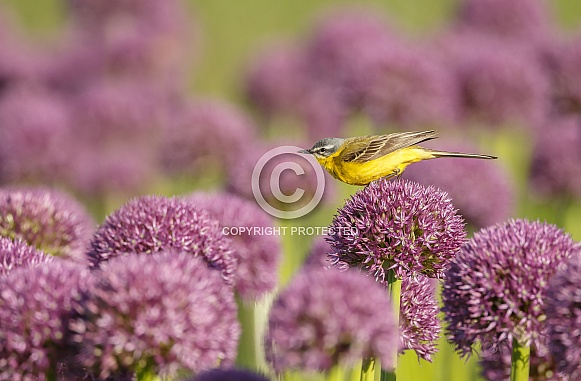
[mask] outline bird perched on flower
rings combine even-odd
[[[407,132],[382,135],[367,136],[346,138],[326,138],[319,141],[311,148],[306,150],[300,150],[299,153],[313,154],[316,159],[331,175],[339,180],[352,185],[366,185],[380,178],[389,178],[400,175],[408,165],[419,161],[443,157],[456,157],[490,159],[496,159],[495,156],[433,150],[416,145],[422,142],[437,138],[435,130],[420,132]]]

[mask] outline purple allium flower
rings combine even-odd
[[[535,0],[464,0],[461,4],[457,21],[461,29],[467,29],[491,35],[501,39],[512,39],[521,43],[542,42],[550,33],[550,12],[544,1]]]
[[[375,9],[350,7],[337,9],[328,13],[316,26],[307,48],[307,57],[310,76],[313,80],[320,81],[335,89],[335,96],[351,108],[358,105],[360,94],[356,85],[359,77],[363,74],[359,71],[361,67],[356,64],[359,57],[360,51],[365,51],[367,47],[376,48],[381,43],[393,43],[398,39],[380,16],[382,13]]]
[[[569,376],[571,380],[581,379],[581,253],[577,253],[568,260],[564,268],[559,270],[550,281],[546,294],[546,311],[547,319],[546,323],[549,339],[549,349],[557,364],[557,369]]]
[[[264,375],[255,373],[251,371],[243,369],[214,369],[209,371],[203,372],[198,375],[189,381],[268,381],[268,378]]]
[[[438,302],[436,298],[435,280],[422,275],[416,275],[412,276],[405,276],[402,280],[399,322],[400,344],[400,351],[410,350],[414,350],[419,357],[431,362],[432,358],[431,356],[437,352],[436,347],[441,330],[440,320],[438,316],[439,310]]]
[[[95,223],[84,207],[80,203],[64,192],[46,188],[12,188],[0,188],[0,236],[22,240],[47,254],[82,261],[91,236],[95,228]]]
[[[114,259],[105,265],[89,299],[78,307],[79,318],[71,323],[73,338],[82,348],[76,360],[102,377],[147,369],[156,373],[171,376],[181,367],[196,372],[222,365],[232,365],[235,358],[240,328],[237,320],[237,308],[231,288],[226,286],[218,273],[208,268],[204,261],[185,252],[164,252],[146,256],[134,254]]]
[[[190,202],[180,198],[168,198],[160,196],[142,196],[131,200],[109,215],[93,236],[88,254],[89,261],[93,267],[98,267],[103,262],[115,257],[129,253],[151,254],[158,251],[173,249],[186,252],[194,256],[202,256],[208,263],[210,267],[219,269],[224,279],[229,283],[233,283],[237,262],[233,253],[230,240],[224,236],[218,222],[205,211],[197,207]]]
[[[481,374],[487,381],[510,380],[511,362],[511,348],[506,345],[503,345],[495,350],[489,349],[484,349],[480,355],[479,363],[481,370]],[[530,371],[529,380],[534,381],[567,381],[570,379],[563,374],[557,372],[555,368],[555,364],[548,352],[540,355],[533,346],[530,356]]]
[[[334,218],[330,228],[329,240],[332,250],[330,255],[334,264],[342,268],[355,267],[363,269],[382,283],[386,282],[387,270],[392,269],[399,278],[420,273],[430,277],[442,277],[449,261],[454,257],[466,239],[466,234],[464,221],[450,201],[449,195],[433,186],[426,187],[411,181],[397,179],[392,181],[382,179],[372,183],[352,196],[338,212]]]
[[[72,140],[74,144],[74,159],[70,164],[69,181],[73,186],[86,193],[93,194],[111,190],[121,191],[138,189],[152,180],[157,168],[157,154],[159,143],[166,120],[166,102],[161,90],[158,94],[155,88],[137,83],[124,82],[115,84],[103,83],[89,87],[75,99],[73,120],[75,128]]]
[[[525,220],[511,220],[505,223],[482,229],[465,245],[452,261],[446,275],[442,296],[443,296],[445,318],[448,323],[447,332],[449,338],[463,355],[470,354],[476,341],[481,341],[483,349],[495,349],[502,345],[511,345],[513,337],[523,345],[530,345],[540,352],[546,352],[544,340],[545,328],[545,303],[544,294],[548,283],[561,263],[573,255],[581,255],[581,245],[575,242],[563,231],[553,225]]]
[[[92,275],[88,270],[71,262],[57,259],[38,267],[23,267],[12,271],[8,276],[0,277],[0,350],[0,380],[19,380],[23,381],[48,380],[47,374],[56,374],[57,363],[66,361],[75,351],[68,341],[69,334],[68,324],[72,316],[74,306],[86,293],[92,282]]]
[[[570,112],[578,114],[581,112],[581,65],[578,64],[581,62],[581,34],[572,39],[567,41],[560,41],[553,44],[547,49],[546,56],[546,64],[552,79],[552,88],[555,106],[558,112]]]
[[[390,302],[385,289],[368,277],[356,271],[340,271],[311,268],[299,273],[275,301],[271,310],[265,344],[268,361],[272,363],[275,370],[279,372],[292,369],[327,371],[337,364],[349,366],[359,359],[372,356],[378,358],[385,369],[391,369],[394,352],[398,349],[397,327],[392,315]]]
[[[169,126],[165,132],[161,150],[161,164],[165,171],[174,174],[188,174],[212,171],[225,172],[228,167],[237,161],[242,150],[247,145],[251,145],[256,133],[254,125],[242,112],[226,102],[215,100],[207,101],[187,101],[177,106],[172,115]]]
[[[0,237],[0,276],[5,276],[15,269],[21,267],[34,267],[51,261],[54,257],[46,254],[18,239],[14,240],[4,237]]]
[[[277,113],[292,114],[297,113],[298,107],[304,97],[308,79],[307,62],[304,52],[299,48],[286,43],[282,43],[264,50],[252,64],[246,77],[246,93],[251,102],[255,104],[261,112],[268,116]]]
[[[519,123],[533,126],[543,119],[548,110],[548,98],[550,94],[549,79],[542,67],[534,50],[527,47],[475,33],[460,32],[442,37],[436,44],[446,65],[454,72],[458,83],[464,117],[477,122],[498,125],[505,123]]]
[[[393,123],[404,126],[415,126],[419,124],[429,124],[436,123],[442,125],[454,124],[459,117],[459,94],[453,74],[435,54],[424,48],[402,44],[390,44],[382,43],[359,53],[357,60],[361,74],[358,79],[363,98],[363,108],[377,124]]]
[[[537,135],[530,170],[529,180],[533,192],[542,197],[550,197],[556,195],[564,195],[577,196],[581,194],[581,122],[578,117],[568,116],[546,122],[545,126]]]
[[[265,164],[260,173],[258,185],[261,194],[268,203],[279,209],[290,207],[300,206],[311,200],[319,185],[314,166],[294,150],[290,152],[268,156]],[[311,145],[303,143],[293,143],[286,140],[282,142],[272,142],[256,141],[250,145],[246,145],[237,159],[228,169],[227,189],[231,192],[254,200],[252,176],[254,170],[262,156],[272,149],[284,146],[293,146],[302,147]],[[295,203],[286,203],[275,195],[276,190],[271,185],[272,176],[276,176],[274,170],[280,164],[283,169],[276,184],[284,195],[291,195],[300,189],[304,190],[303,196]],[[332,197],[334,189],[329,175],[325,173],[326,178],[323,199]],[[305,173],[299,175],[292,169],[291,165],[299,165]]]
[[[216,194],[194,193],[186,199],[209,212],[211,216],[219,221],[225,233],[232,241],[232,249],[238,260],[235,277],[235,288],[238,294],[245,300],[256,300],[273,290],[277,283],[278,268],[281,258],[281,244],[278,236],[272,234],[275,224],[273,218],[261,209],[256,203],[232,194]]]
[[[66,148],[71,127],[70,112],[68,105],[54,94],[43,91],[28,89],[16,89],[6,93],[0,100],[0,181],[6,183],[19,181],[24,182],[36,182],[41,181],[48,182],[60,177],[64,166],[68,158]]]
[[[473,227],[479,228],[504,221],[510,216],[515,199],[513,184],[507,172],[496,162],[466,159],[467,160],[448,160],[430,161],[412,166],[404,172],[403,177],[425,185],[432,185],[447,192],[452,199],[453,204],[459,209],[459,213],[463,216],[467,223]],[[477,152],[477,148],[471,145],[458,142],[439,142],[438,147],[449,151],[464,152]]]
[[[173,0],[160,2],[153,0],[131,0],[104,2],[97,0],[69,0],[69,9],[73,20],[72,32],[82,44],[91,46],[95,53],[94,57],[104,76],[119,76],[145,79],[149,81],[169,81],[175,84],[183,80],[186,69],[184,64],[188,58],[188,52],[192,52],[191,21],[186,18],[188,14],[183,1]]]
[[[331,266],[332,262],[330,261],[329,254],[331,251],[331,247],[327,241],[323,236],[319,236],[314,239],[309,252],[306,259],[305,258],[304,266],[308,268],[314,267],[319,268],[327,268]]]

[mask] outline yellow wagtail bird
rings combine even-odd
[[[304,153],[312,154],[321,165],[335,178],[348,184],[355,185],[366,185],[380,178],[389,178],[400,175],[408,165],[419,161],[443,157],[457,157],[487,159],[496,159],[495,156],[433,150],[416,145],[422,142],[437,138],[436,131],[394,133],[390,134],[347,138],[326,138],[319,141],[310,149],[298,151]]]

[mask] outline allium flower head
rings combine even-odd
[[[184,252],[165,252],[146,256],[137,254],[116,258],[105,265],[89,299],[79,306],[77,319],[71,325],[75,340],[82,347],[76,360],[103,378],[130,371],[138,372],[147,366],[155,373],[171,376],[181,367],[196,372],[222,365],[232,365],[235,358],[240,328],[237,320],[237,311],[231,287],[226,286],[218,273],[210,269],[203,260]]]
[[[245,300],[256,300],[273,290],[277,283],[278,266],[281,259],[281,244],[277,235],[267,233],[275,227],[275,222],[272,217],[262,210],[256,203],[232,194],[214,194],[194,193],[186,199],[197,206],[208,211],[212,217],[218,220],[225,233],[232,241],[232,249],[239,262],[235,271],[236,292]]]
[[[95,228],[95,223],[83,206],[66,193],[52,189],[44,188],[0,188],[0,236],[21,239],[30,245],[48,254],[82,261],[91,236]]]
[[[403,126],[415,126],[419,124],[430,124],[434,123],[445,125],[456,122],[460,112],[459,107],[459,94],[453,74],[429,49],[403,44],[394,44],[380,43],[361,52],[357,58],[357,63],[360,67],[358,81],[362,93],[363,103],[363,108],[377,124],[393,123]]]
[[[479,364],[481,371],[481,375],[487,380],[493,381],[510,379],[511,365],[511,348],[507,345],[503,345],[495,350],[489,349],[484,349],[480,355]],[[555,364],[550,354],[546,351],[540,353],[533,347],[530,354],[530,370],[529,381],[569,381],[569,378],[564,374],[557,372]]]
[[[304,265],[309,268],[313,267],[320,268],[328,268],[332,264],[329,257],[329,253],[331,252],[331,247],[323,235],[315,238],[312,244],[309,252],[305,260]]]
[[[548,76],[541,66],[534,50],[518,44],[504,41],[479,34],[460,31],[461,32],[443,37],[436,43],[445,61],[455,74],[460,91],[460,99],[464,117],[470,120],[495,126],[507,123],[519,123],[527,126],[536,124],[544,118],[548,110],[548,99],[550,92]]]
[[[70,115],[70,109],[66,103],[56,95],[43,91],[28,89],[18,89],[5,94],[0,101],[0,181],[5,183],[14,182],[27,182],[52,181],[59,177],[68,157],[65,148],[69,142],[71,124]]]
[[[243,369],[216,369],[204,372],[203,372],[198,375],[189,381],[268,381],[267,377],[263,375],[255,373],[251,371]]]
[[[581,195],[581,148],[581,122],[577,116],[569,116],[548,121],[544,127],[537,135],[532,158],[529,178],[531,191],[537,195],[546,198],[560,195],[577,196]]]
[[[581,34],[570,40],[564,41],[559,41],[553,44],[547,49],[546,60],[547,68],[551,76],[552,80],[553,101],[558,112],[579,114],[581,111],[581,65],[578,64],[581,60]]]
[[[392,360],[398,344],[397,327],[392,315],[390,302],[384,289],[370,278],[357,271],[348,271],[344,272],[313,268],[300,272],[275,301],[271,310],[266,339],[267,358],[278,372],[294,369],[322,371],[327,371],[337,364],[348,366],[362,358],[374,356],[380,360],[383,367],[389,370],[393,365]]]
[[[515,198],[513,185],[507,172],[498,163],[484,160],[458,159],[460,160],[448,160],[428,161],[411,166],[404,172],[403,177],[425,185],[432,185],[447,192],[452,199],[453,204],[458,208],[460,213],[469,225],[479,228],[491,225],[506,220],[511,214]],[[464,152],[478,152],[477,148],[471,145],[452,142],[439,141],[438,147],[449,151]]]
[[[332,249],[331,255],[333,263],[341,267],[359,267],[383,283],[387,281],[386,274],[388,269],[393,269],[398,277],[420,273],[432,277],[441,277],[446,269],[448,261],[453,258],[465,241],[466,233],[463,219],[451,203],[447,194],[432,186],[425,187],[417,183],[399,179],[392,181],[381,179],[370,184],[350,198],[336,215],[330,227],[329,242]]]
[[[298,105],[304,96],[308,78],[307,69],[307,61],[304,52],[297,47],[282,43],[266,49],[252,64],[246,77],[246,92],[248,97],[267,117],[275,113],[297,113]]]
[[[431,362],[432,358],[431,356],[437,352],[436,346],[441,330],[440,320],[438,316],[439,310],[439,306],[436,297],[435,280],[422,275],[416,275],[402,278],[399,322],[400,346],[400,351],[410,350],[414,350],[418,357]]]
[[[540,352],[546,352],[544,340],[546,304],[544,294],[548,283],[561,263],[573,255],[581,255],[581,245],[575,242],[564,232],[555,226],[549,224],[524,220],[510,220],[510,221],[479,230],[452,261],[446,276],[443,291],[443,297],[445,318],[448,323],[447,332],[451,341],[463,355],[470,354],[473,346],[477,340],[481,342],[483,349],[495,349],[502,345],[511,345],[513,337],[523,345],[532,345]]]
[[[15,269],[21,267],[34,267],[51,261],[54,257],[46,254],[30,246],[19,239],[15,240],[4,237],[0,237],[0,276],[5,276]]]
[[[551,22],[549,9],[545,6],[545,2],[536,0],[464,0],[460,6],[459,16],[457,21],[461,28],[465,28],[494,36],[503,39],[512,39],[521,42],[541,42],[548,36]]]
[[[92,281],[91,274],[88,270],[71,262],[56,259],[49,263],[34,267],[23,267],[12,271],[8,276],[0,277],[0,360],[0,380],[42,381],[50,379],[45,375],[51,373],[56,374],[56,364],[67,360],[75,352],[68,342],[68,326],[74,306],[83,298]]]
[[[564,268],[560,269],[550,281],[546,294],[546,308],[547,320],[546,324],[549,338],[549,349],[557,364],[557,369],[569,376],[571,380],[581,379],[581,253],[576,253],[568,260]]]
[[[242,112],[226,102],[204,100],[206,101],[190,101],[176,106],[171,118],[169,126],[165,132],[161,150],[161,163],[164,170],[172,174],[190,174],[211,170],[225,173],[227,168],[238,160],[243,147],[251,144],[256,133],[254,125]]]
[[[149,181],[156,174],[159,142],[166,119],[166,101],[161,90],[151,86],[128,82],[111,84],[106,82],[89,87],[77,97],[73,105],[73,120],[75,127],[73,139],[75,159],[70,162],[69,181],[73,186],[85,193],[93,194],[111,190],[121,191],[138,189]]]
[[[129,253],[151,254],[158,251],[173,249],[186,252],[194,256],[201,256],[206,260],[210,267],[217,268],[227,282],[233,283],[236,264],[236,259],[233,253],[230,240],[224,236],[217,220],[211,218],[209,214],[186,200],[178,198],[168,198],[160,196],[143,196],[131,200],[109,215],[95,233],[91,241],[88,256],[93,267],[98,267],[103,262],[115,257]]]

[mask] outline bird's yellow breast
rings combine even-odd
[[[363,162],[346,162],[341,159],[341,150],[326,158],[318,160],[332,176],[346,183],[353,185],[366,185],[373,181],[385,177],[391,177],[402,173],[409,164],[435,157],[419,146],[410,146],[412,147],[403,148],[374,160]]]

